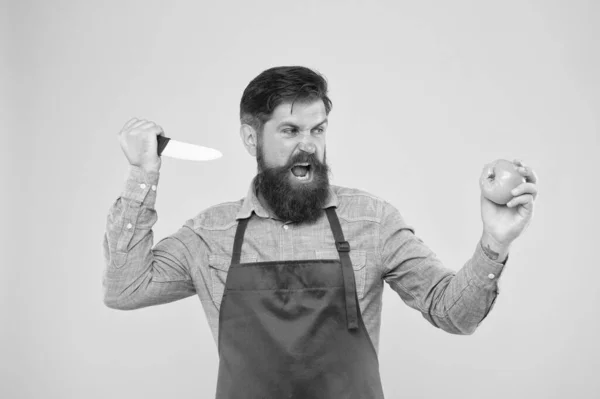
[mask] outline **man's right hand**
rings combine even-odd
[[[125,155],[131,165],[138,166],[147,171],[151,171],[158,172],[161,165],[161,159],[157,153],[157,135],[164,135],[163,129],[151,121],[134,118],[127,122],[118,134],[118,140]]]

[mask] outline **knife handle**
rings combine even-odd
[[[157,135],[157,139],[158,143],[157,148],[157,152],[158,156],[161,156],[161,154],[167,145],[170,139],[170,138],[161,135]]]

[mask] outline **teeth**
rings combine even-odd
[[[311,174],[309,170],[305,176],[295,176],[295,175],[293,176],[297,178],[297,179],[302,181],[307,180],[309,179]]]

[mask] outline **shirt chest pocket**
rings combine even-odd
[[[231,262],[231,256],[223,255],[209,255],[209,269],[211,282],[210,285],[210,294],[213,301],[218,308],[221,302],[225,287],[227,275]],[[257,262],[258,256],[257,254],[248,253],[241,256],[240,263],[253,263]]]
[[[354,272],[356,289],[358,298],[362,298],[364,296],[366,283],[366,260],[367,256],[366,251],[360,250],[351,250],[349,254]],[[334,250],[325,250],[321,251],[315,251],[316,257],[318,259],[334,259],[339,260],[339,253]]]

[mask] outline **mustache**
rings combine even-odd
[[[298,163],[309,163],[314,172],[321,175],[330,173],[330,169],[326,157],[326,151],[323,155],[323,161],[319,160],[316,153],[310,153],[300,150],[296,153],[290,156],[287,162],[281,166],[273,166],[267,165],[264,159],[264,154],[263,147],[259,144],[256,158],[257,162],[257,175],[260,179],[264,173],[276,173],[284,175],[284,174],[288,173],[293,166]]]
[[[319,167],[323,167],[323,162],[322,164],[314,153],[311,154],[301,151],[295,155],[291,157],[284,167],[286,170],[298,163],[308,163],[314,166]]]

